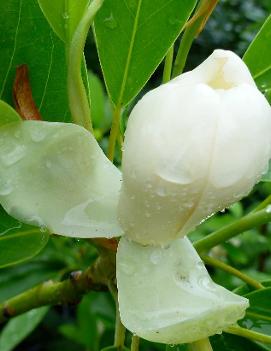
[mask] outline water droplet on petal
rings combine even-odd
[[[268,205],[266,208],[266,213],[270,214],[271,212],[271,205]]]
[[[8,152],[5,154],[1,156],[1,159],[4,164],[8,166],[10,166],[14,164],[20,160],[25,156],[25,147],[23,146],[18,145],[11,150],[13,151]]]
[[[5,181],[1,181],[0,184],[0,195],[3,196],[7,195],[11,193],[13,189],[12,185],[9,182]]]
[[[155,251],[151,254],[150,259],[150,260],[153,264],[157,265],[155,264],[158,264],[161,259],[161,252],[157,251],[156,253]]]

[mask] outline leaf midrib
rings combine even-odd
[[[122,105],[122,101],[125,89],[129,71],[132,54],[133,49],[134,47],[135,39],[138,27],[139,18],[141,6],[142,4],[142,0],[139,0],[136,12],[136,16],[135,16],[133,28],[132,33],[131,40],[127,56],[125,67],[124,71],[123,78],[121,85],[119,97],[117,104],[117,106],[121,106]]]
[[[37,229],[33,229],[31,230],[27,230],[18,232],[14,234],[8,234],[10,235],[0,237],[0,242],[3,241],[4,241],[16,238],[25,236],[29,234],[35,234],[39,233],[39,230]]]

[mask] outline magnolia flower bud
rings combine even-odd
[[[146,94],[137,104],[132,112],[127,126],[123,157],[123,182],[119,204],[119,218],[124,231],[131,239],[142,244],[165,244],[178,237],[182,237],[207,217],[237,201],[247,194],[267,169],[269,159],[271,155],[271,109],[267,101],[257,88],[247,68],[240,58],[230,51],[216,50],[211,56],[193,71],[186,73]]]

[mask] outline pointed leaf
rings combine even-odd
[[[17,122],[21,120],[20,116],[17,113],[13,108],[6,103],[4,101],[0,100],[0,127],[5,124],[13,122]]]
[[[75,0],[77,1],[61,0],[56,1],[48,0],[37,0],[46,18],[57,35],[65,42],[69,42],[71,39],[75,30],[83,15],[88,4],[89,4],[89,0]]]
[[[267,96],[269,98],[271,86],[271,48],[269,44],[271,37],[271,14],[267,19],[244,55],[243,59],[249,68],[258,86]]]
[[[107,0],[95,18],[95,31],[99,55],[108,91],[112,100],[116,104],[125,105],[139,92],[163,58],[172,44],[178,36],[196,3],[196,0],[158,0],[154,1],[132,0],[123,1]]]
[[[117,219],[117,206],[121,181],[121,176],[118,170],[105,156],[93,136],[83,128],[73,124],[40,122],[36,121],[19,122],[2,128],[0,138],[0,202],[9,214],[26,223],[34,225],[44,226],[56,234],[79,237],[96,237],[103,236],[110,237],[119,235],[121,231]]]
[[[41,232],[39,228],[34,227],[28,228],[23,227],[15,230],[10,229],[10,233],[6,235],[0,236],[0,268],[9,266],[23,262],[30,259],[35,256],[44,248],[48,241],[49,237],[49,233],[46,231]]]
[[[32,310],[24,314],[14,318],[10,321],[7,324],[3,329],[0,336],[0,347],[1,351],[11,351],[35,329],[45,316],[48,311],[49,307],[45,306],[37,309]]]
[[[66,78],[66,63],[64,43],[59,39],[51,29],[44,16],[36,0],[11,0],[9,1],[0,1],[0,45],[1,49],[0,64],[0,98],[12,105],[12,87],[15,77],[16,67],[22,64],[27,64],[30,75],[30,81],[33,93],[34,100],[44,120],[53,120],[66,121],[70,120],[68,108]],[[58,3],[58,1],[52,1],[52,3]]]

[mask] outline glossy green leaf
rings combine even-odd
[[[89,0],[78,0],[74,1],[64,0],[59,0],[55,1],[49,0],[37,0],[45,16],[53,29],[58,36],[65,42],[69,42],[71,39],[75,30],[83,15],[88,4],[89,4]]]
[[[22,341],[35,329],[45,316],[48,311],[49,307],[45,306],[40,308],[29,311],[24,314],[14,318],[8,322],[1,332],[0,337],[0,351],[11,351]]]
[[[17,65],[27,64],[29,68],[30,78],[31,85],[35,102],[41,113],[43,119],[55,121],[69,121],[66,80],[66,73],[65,50],[64,45],[51,29],[39,7],[37,0],[9,0],[8,2],[4,1],[0,1],[0,45],[1,49],[0,62],[0,98],[12,105],[12,86],[14,79]]]
[[[42,232],[39,228],[23,225],[18,222],[18,226],[14,228],[10,227],[6,229],[5,234],[0,235],[0,268],[6,267],[15,264],[25,261],[35,256],[44,248],[48,241],[49,237],[49,232]]]
[[[195,5],[196,0],[158,0],[154,1],[138,0],[129,0],[125,1],[107,0],[95,18],[94,25],[99,55],[108,91],[112,100],[116,104],[125,105],[137,94],[147,81],[167,52],[169,48],[178,36]]]
[[[269,16],[262,27],[249,47],[244,55],[243,59],[248,66],[260,90],[267,94],[267,98],[270,97],[271,79],[271,48],[270,44],[271,38],[271,16]]]
[[[20,120],[20,116],[17,113],[11,106],[4,102],[5,101],[0,100],[0,127],[8,123],[17,122]]]

